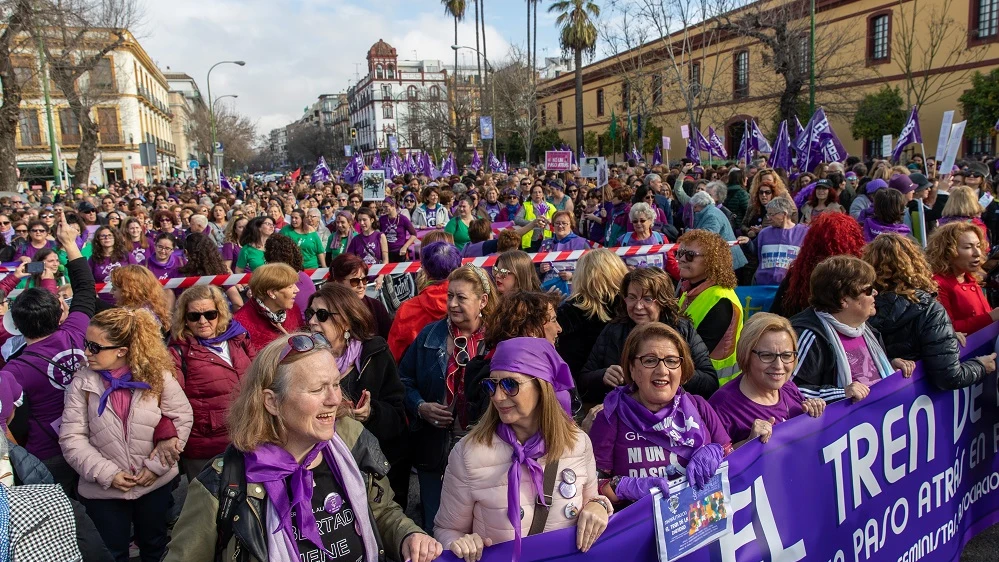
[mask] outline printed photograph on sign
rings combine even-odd
[[[384,200],[385,196],[385,172],[382,170],[371,170],[363,172],[361,181],[364,200],[369,201],[373,200],[380,201]]]
[[[605,158],[601,157],[588,157],[582,159],[580,169],[581,177],[588,178],[598,178],[598,168],[605,163]]]
[[[676,560],[709,544],[732,532],[731,527],[731,516],[732,512],[730,496],[727,465],[723,464],[719,470],[708,482],[703,489],[698,490],[686,484],[673,485],[668,491],[661,491],[655,495],[654,512],[660,562],[666,562]]]

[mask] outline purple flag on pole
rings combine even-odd
[[[709,142],[700,131],[700,130],[692,125],[690,127],[694,135],[695,142],[698,152],[707,152],[712,155],[711,145]]]
[[[449,153],[448,155],[442,163],[440,172],[442,176],[447,176],[456,175],[457,171],[453,153]]]
[[[909,117],[898,138],[898,141],[892,153],[892,161],[897,163],[906,145],[923,143],[920,126],[917,106],[913,106]]]
[[[713,127],[709,127],[709,132],[708,139],[709,147],[708,149],[709,155],[722,159],[727,159],[728,155],[723,142],[717,135]]]
[[[768,154],[772,153],[772,148],[760,129],[754,119],[751,122],[752,139],[751,141],[752,147],[756,152]]]
[[[692,162],[699,165],[701,163],[698,151],[693,143],[688,139],[686,151],[686,157]]]
[[[475,171],[479,171],[482,166],[482,160],[478,152],[477,148],[473,148],[473,153],[469,167]]]
[[[509,168],[506,155],[504,153],[501,170],[504,173],[509,173]]]
[[[343,180],[351,184],[359,182],[362,176],[364,169],[363,157],[358,153],[356,152],[345,168],[342,175]]]
[[[773,150],[770,157],[770,162],[771,166],[785,170],[790,170],[792,165],[790,140],[788,132],[788,125],[785,119],[781,124],[773,146]]]
[[[376,151],[373,156],[371,166],[371,170],[384,170],[384,165],[381,159],[380,152]]]
[[[744,134],[739,146],[739,151],[737,157],[737,161],[745,161],[748,169],[748,162],[752,152],[751,137],[751,133],[750,124],[743,122],[745,123]]]
[[[662,154],[661,147],[658,143],[655,147],[652,159],[652,166],[660,165],[663,163],[662,158]]]
[[[232,186],[229,180],[220,171],[219,178],[219,186],[223,189],[232,193],[235,193],[235,189]]]
[[[488,157],[488,166],[490,171],[497,172],[501,171],[501,163],[492,151],[490,151]]]
[[[638,151],[635,145],[633,144],[632,150],[628,156],[629,159],[633,159],[637,162],[641,160],[642,158],[641,154]]]
[[[319,160],[312,173],[312,179],[313,183],[331,181],[332,177],[332,173],[323,156],[320,156]]]
[[[407,156],[404,162],[404,173],[408,173],[412,174],[418,172],[417,166],[414,161],[411,153],[407,153]]]

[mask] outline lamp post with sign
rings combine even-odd
[[[467,46],[451,45],[452,50],[457,51],[461,49],[466,49],[475,52],[480,56],[482,56],[486,69],[486,78],[488,81],[488,75],[491,65],[484,55],[478,50],[472,47]],[[494,73],[494,79],[489,81],[491,102],[490,107],[491,111],[495,108],[495,69],[493,69]],[[495,155],[496,143],[495,135],[493,132],[492,137],[492,150]],[[482,106],[482,102],[480,98],[480,109]]]
[[[218,62],[211,66],[207,74],[206,82],[207,88],[210,117],[212,148],[211,160],[210,164],[216,167],[212,174],[212,178],[217,184],[218,180],[217,174],[221,171],[221,162],[216,164],[215,152],[216,140],[216,124],[215,119],[214,104],[211,93],[210,80],[211,72],[218,66],[224,64],[234,64],[240,66],[245,66],[245,61],[227,61]]]

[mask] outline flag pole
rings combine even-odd
[[[919,142],[923,161],[923,167],[924,173],[929,180],[928,168],[927,163],[927,157],[924,146],[923,142]],[[924,242],[924,248],[925,246],[925,240]]]

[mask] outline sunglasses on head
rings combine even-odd
[[[306,321],[310,321],[312,317],[316,317],[319,322],[323,323],[329,320],[336,313],[325,309],[319,308],[315,309],[311,308],[307,308],[304,313]]]
[[[92,354],[95,355],[102,352],[106,350],[117,349],[122,346],[115,346],[113,345],[105,346],[89,340],[85,339],[84,342],[84,348]]]
[[[307,352],[319,348],[329,348],[330,344],[323,334],[318,333],[312,334],[299,334],[293,335],[288,338],[284,349],[279,357],[278,364],[282,363],[290,354]]]
[[[485,379],[480,382],[483,389],[490,397],[495,395],[498,388],[501,388],[506,395],[511,397],[516,396],[519,392],[520,382],[510,377],[506,377],[498,380],[489,379]]]
[[[218,311],[214,310],[208,310],[210,311],[198,312],[188,312],[185,317],[188,322],[199,322],[202,317],[209,321],[213,321],[217,319],[219,315]]]

